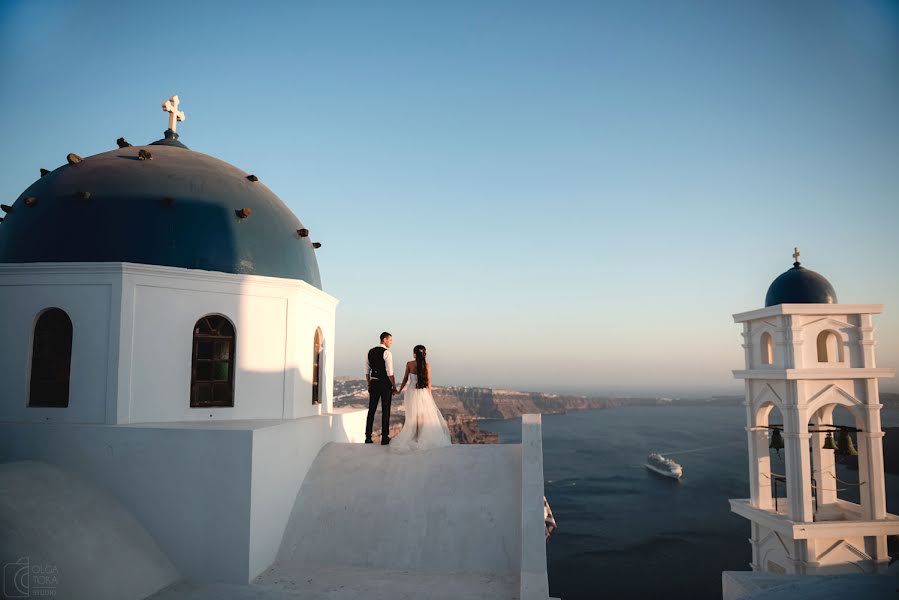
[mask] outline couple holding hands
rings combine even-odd
[[[434,400],[431,391],[431,368],[426,359],[427,351],[423,345],[416,345],[413,349],[413,360],[407,362],[402,383],[397,389],[394,375],[392,354],[389,350],[393,341],[391,333],[381,332],[380,344],[367,353],[365,371],[370,400],[366,424],[365,443],[372,443],[372,432],[375,413],[380,402],[382,413],[381,445],[390,445],[394,451],[424,450],[450,445],[451,441],[447,425]],[[408,382],[409,388],[404,397],[405,423],[400,433],[391,440],[389,436],[390,411],[393,394],[402,394]]]

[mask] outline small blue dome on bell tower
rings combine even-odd
[[[837,303],[837,298],[833,287],[827,279],[818,273],[805,268],[800,265],[798,248],[796,248],[793,256],[795,261],[793,267],[776,278],[769,287],[766,296],[765,307],[781,304],[792,303],[809,303],[832,304]]]

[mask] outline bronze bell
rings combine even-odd
[[[835,443],[831,432],[827,432],[823,446],[823,449],[834,450],[838,449]]]
[[[840,441],[837,453],[842,456],[857,456],[858,454],[848,430],[840,430]]]
[[[778,451],[784,448],[784,440],[780,429],[773,429],[771,433],[770,438],[769,449],[774,449]]]

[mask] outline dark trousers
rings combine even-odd
[[[390,409],[392,397],[392,386],[388,379],[385,384],[377,380],[373,380],[369,388],[369,394],[370,400],[366,423],[365,440],[371,441],[375,414],[379,402],[381,403],[382,419],[382,432],[381,443],[386,444],[389,438],[390,414]]]

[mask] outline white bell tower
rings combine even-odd
[[[780,275],[769,287],[765,308],[733,315],[735,322],[743,324],[745,370],[733,371],[736,378],[744,380],[749,462],[750,499],[730,499],[731,510],[751,521],[752,570],[797,574],[882,573],[888,565],[887,535],[899,534],[899,517],[886,512],[883,452],[878,379],[895,376],[895,369],[876,368],[873,316],[882,312],[884,306],[838,304],[832,286],[824,277],[801,266],[797,249],[793,268]],[[860,504],[837,498],[837,488],[836,455],[846,454],[849,435],[857,436]],[[785,474],[772,473],[768,440],[777,437],[782,430]],[[832,421],[835,408],[844,407],[855,421],[853,426],[841,427]],[[786,498],[774,498],[772,483],[785,486]],[[780,423],[768,419],[775,406],[783,417]],[[842,452],[824,447],[842,444]]]

